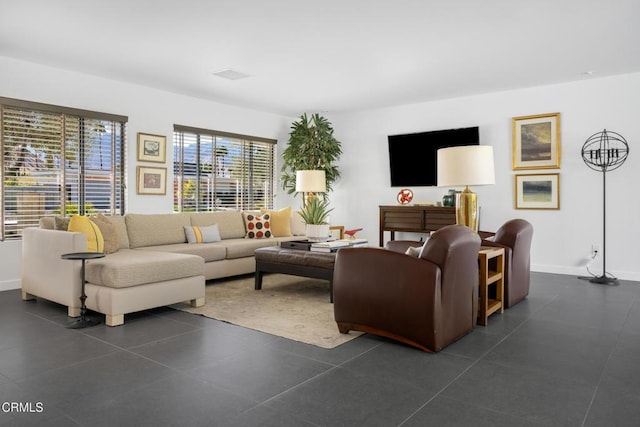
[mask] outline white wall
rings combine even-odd
[[[640,178],[640,156],[636,150],[640,141],[640,73],[613,77],[585,80],[568,84],[549,86],[339,115],[328,115],[334,126],[337,138],[342,141],[344,152],[340,164],[342,175],[331,198],[335,210],[332,216],[333,223],[342,223],[348,228],[365,227],[360,235],[378,244],[378,206],[382,204],[393,205],[399,188],[389,186],[387,135],[479,125],[481,144],[494,146],[496,169],[496,185],[473,188],[481,206],[481,229],[494,230],[507,220],[518,217],[526,219],[535,225],[532,252],[532,268],[537,271],[583,275],[592,243],[602,245],[602,174],[589,169],[580,158],[581,147],[589,136],[605,128],[622,134],[630,144],[630,156],[620,169],[607,174],[607,270],[622,279],[640,280],[640,214],[640,199],[635,188]],[[515,210],[514,205],[514,174],[512,162],[511,117],[553,112],[561,112],[561,169],[545,171],[560,173],[560,210]],[[440,201],[447,188],[423,187],[413,189],[416,201]],[[602,273],[601,260],[593,264],[596,273]]]
[[[638,183],[640,159],[634,149],[640,138],[640,125],[637,117],[640,110],[640,74],[588,80],[579,82],[339,115],[325,114],[334,126],[336,137],[342,141],[344,153],[340,162],[342,176],[331,195],[333,224],[343,224],[348,228],[365,227],[360,236],[368,238],[374,246],[378,240],[378,205],[394,203],[398,188],[390,188],[386,135],[480,125],[481,144],[494,145],[497,185],[474,188],[482,208],[481,229],[493,230],[508,219],[522,216],[535,226],[532,259],[533,270],[571,274],[585,274],[584,264],[593,242],[602,246],[602,176],[585,166],[580,157],[580,148],[588,136],[605,128],[621,133],[630,143],[630,156],[622,168],[607,175],[607,270],[623,279],[640,280],[639,249],[635,242],[640,240],[639,198],[635,195],[634,184]],[[278,139],[279,154],[285,147],[291,122],[296,119],[239,108],[138,86],[0,57],[0,96],[130,116],[127,212],[169,212],[172,208],[172,196],[139,196],[135,194],[136,132],[164,134],[170,142],[174,123]],[[513,204],[513,177],[515,172],[511,170],[511,117],[551,112],[561,112],[561,209],[557,211],[515,210]],[[20,242],[0,242],[0,290],[19,287]],[[439,201],[448,189],[437,188],[413,188],[416,201]],[[276,186],[276,208],[291,204],[299,208],[300,197],[294,199]],[[167,165],[171,182],[171,150],[168,150]],[[602,264],[594,264],[597,273]]]
[[[170,146],[174,124],[179,124],[275,139],[279,140],[279,151],[288,139],[288,133],[292,118],[230,106],[144,87],[38,65],[31,63],[0,57],[0,96],[128,116],[128,159],[127,182],[128,192],[126,208],[127,212],[171,212],[173,207],[171,190],[172,174],[172,152]],[[136,136],[138,132],[167,135],[167,157],[168,179],[166,196],[136,195]],[[19,287],[20,257],[20,242],[0,242],[0,290]],[[145,164],[149,166],[164,166],[159,164]]]

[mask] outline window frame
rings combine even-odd
[[[178,212],[190,211],[201,212],[220,210],[254,210],[262,208],[272,209],[274,204],[274,191],[276,183],[276,164],[277,140],[273,139],[221,131],[174,124],[174,128],[172,145],[174,178],[173,179],[173,211]],[[261,148],[269,148],[268,165],[262,169],[262,173],[268,173],[269,188],[263,191],[261,199],[257,197],[261,189],[256,189],[252,182],[255,176],[251,163],[255,158],[251,155],[246,159],[236,156],[230,158],[241,162],[241,177],[243,184],[239,198],[236,186],[235,205],[219,203],[212,195],[218,191],[217,186],[207,192],[205,199],[209,203],[200,203],[202,194],[200,186],[204,179],[201,166],[205,163],[200,160],[200,152],[202,151],[201,140],[211,137],[212,150],[216,150],[218,140],[234,140],[241,143],[243,153],[252,152]],[[193,178],[197,195],[192,205],[188,206],[184,194],[184,186],[187,181],[185,172],[184,151],[186,141],[185,134],[189,134],[194,139],[189,142],[197,144],[196,150],[197,156],[193,166]],[[211,172],[216,177],[220,177],[217,171],[217,161],[212,161]],[[176,153],[177,143],[180,147],[180,153]],[[258,200],[262,200],[262,206],[257,205]]]
[[[17,240],[21,239],[22,229],[29,225],[16,225],[15,230],[8,230],[6,225],[9,206],[7,202],[7,180],[10,176],[5,171],[5,114],[8,110],[25,112],[25,116],[29,114],[41,114],[45,116],[60,116],[60,125],[51,128],[60,131],[60,140],[45,147],[60,156],[58,164],[48,170],[59,175],[58,189],[52,192],[48,189],[47,205],[66,215],[69,187],[77,193],[78,213],[84,214],[86,205],[83,201],[92,197],[102,196],[108,200],[108,208],[101,211],[111,214],[124,214],[126,201],[127,163],[127,116],[9,98],[0,97],[0,160],[2,164],[0,171],[0,241]],[[84,163],[84,151],[90,146],[92,134],[87,132],[87,126],[93,122],[104,122],[110,129],[111,140],[109,149],[112,156],[109,167],[99,170],[106,171],[112,178],[106,198],[101,194],[101,190],[108,187],[87,185],[85,172],[93,170]],[[67,145],[70,139],[78,135],[77,181],[66,177],[70,167],[66,157]],[[78,122],[77,134],[68,123]],[[38,218],[56,216],[50,212],[46,212]],[[57,208],[55,202],[56,196],[59,201]],[[18,213],[15,218],[21,219]],[[102,154],[102,144],[99,150]],[[21,191],[14,191],[16,195]]]

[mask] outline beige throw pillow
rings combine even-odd
[[[67,217],[57,216],[55,217],[54,218],[54,229],[56,230],[67,231],[69,226],[70,218],[71,217]]]
[[[103,237],[104,243],[104,253],[113,253],[118,251],[120,244],[119,234],[116,227],[109,218],[101,214],[96,215],[98,216],[91,217],[91,220],[97,225],[101,232]]]

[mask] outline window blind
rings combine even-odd
[[[274,160],[276,140],[175,125],[173,149],[174,161],[174,210],[179,211],[248,210],[273,207],[274,169]]]
[[[0,172],[2,208],[2,239],[19,239],[25,227],[37,226],[40,218],[47,216],[96,213],[117,214],[124,213],[125,172],[124,159],[126,136],[126,117],[43,104],[0,98],[0,143],[3,168]]]

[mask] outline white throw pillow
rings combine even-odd
[[[422,246],[410,247],[405,251],[405,254],[415,257],[420,258],[422,257],[422,254],[426,246],[428,240],[428,236]]]
[[[409,246],[405,252],[405,254],[406,254],[413,257],[419,257],[419,254],[420,256],[422,250],[422,246],[419,246],[415,247],[411,246],[410,248]]]
[[[217,223],[209,226],[184,226],[184,229],[187,240],[189,244],[216,242],[221,240],[219,229]]]

